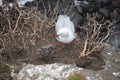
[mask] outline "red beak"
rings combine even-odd
[[[56,34],[54,34],[54,37],[58,37],[58,35]]]

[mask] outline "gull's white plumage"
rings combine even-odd
[[[56,23],[56,33],[58,36],[56,38],[57,40],[64,43],[68,43],[72,42],[75,38],[75,28],[73,23],[67,15],[60,15],[59,14],[58,19]]]

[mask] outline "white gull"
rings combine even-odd
[[[56,39],[61,42],[64,43],[68,43],[72,42],[75,38],[76,37],[74,24],[73,23],[67,15],[60,15],[59,14],[58,19],[56,23],[56,28],[55,26],[56,30]]]

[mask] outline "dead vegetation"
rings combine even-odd
[[[89,56],[91,54],[95,54],[93,53],[100,54],[101,53],[103,49],[105,44],[104,45],[105,40],[109,37],[112,30],[111,26],[113,25],[113,21],[112,24],[110,21],[106,21],[103,23],[100,22],[104,21],[104,18],[99,22],[95,20],[97,13],[93,13],[92,18],[90,14],[87,14],[87,17],[88,23],[82,27],[81,28],[82,32],[86,35],[85,38],[83,51],[80,52],[80,56],[79,57]],[[106,31],[104,32],[102,32],[102,29],[106,29]],[[106,25],[107,24],[109,25]]]
[[[3,9],[3,11],[0,17],[2,20],[0,24],[0,55],[1,57],[9,60],[10,59],[15,62],[25,61],[27,60],[32,61],[30,60],[34,58],[30,58],[35,54],[37,49],[39,49],[43,46],[49,44],[55,45],[55,38],[52,37],[55,32],[54,33],[55,22],[57,18],[58,12],[59,0],[58,1],[56,4],[56,7],[53,9],[51,9],[51,7],[49,3],[48,2],[49,7],[48,10],[47,10],[44,5],[44,11],[37,10],[37,7],[25,8],[20,8],[16,6],[13,8],[9,10]],[[82,32],[86,35],[85,38],[84,42],[84,46],[80,46],[77,48],[79,49],[82,47],[83,47],[83,51],[80,51],[80,56],[87,56],[90,54],[102,51],[104,47],[104,40],[106,40],[110,34],[111,30],[110,26],[111,26],[112,23],[108,21],[107,23],[107,21],[103,24],[100,23],[95,20],[96,16],[96,14],[93,14],[92,16],[88,14],[86,20],[87,20],[83,27],[81,27]],[[107,24],[109,24],[107,27],[108,30],[106,34],[105,32],[105,36],[100,37],[101,33],[100,30],[102,26]],[[19,57],[22,55],[24,55],[24,57]]]
[[[52,37],[50,36],[54,35],[48,32],[52,29],[50,28],[54,28],[55,21],[57,14],[56,12],[58,4],[57,2],[56,6],[53,11],[49,11],[45,10],[44,12],[46,13],[43,13],[37,10],[35,7],[31,8],[18,8],[17,6],[7,11],[4,7],[2,14],[1,13],[0,18],[3,20],[0,23],[0,48],[1,52],[0,53],[1,57],[8,57],[14,61],[15,57],[14,58],[13,54],[22,55],[26,55],[22,53],[24,52],[19,52],[21,51],[25,51],[27,53],[26,56],[26,57],[32,53],[34,53],[37,48],[43,45],[50,44],[54,44],[54,41]],[[48,12],[49,12],[49,14],[53,14],[49,17],[47,16]],[[20,59],[19,55],[16,59]],[[49,36],[51,39],[50,41],[48,38]]]

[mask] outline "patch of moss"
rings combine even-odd
[[[69,75],[67,79],[68,80],[86,80],[84,76],[79,73],[75,73],[70,75]]]

